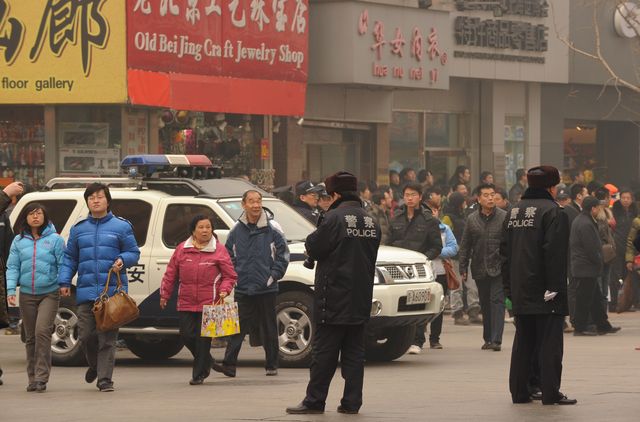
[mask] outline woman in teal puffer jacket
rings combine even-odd
[[[12,243],[7,264],[7,289],[9,305],[16,306],[16,286],[20,285],[19,305],[25,333],[26,341],[28,385],[27,391],[44,392],[49,378],[51,363],[51,345],[52,329],[58,308],[59,298],[58,271],[62,263],[64,248],[64,241],[56,232],[55,228],[49,220],[46,209],[43,205],[36,203],[27,205],[18,220],[19,233]]]

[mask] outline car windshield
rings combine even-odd
[[[313,225],[288,205],[280,200],[263,198],[263,206],[271,211],[274,215],[274,219],[282,228],[288,241],[304,241],[309,234],[315,229]],[[238,219],[243,211],[240,200],[222,200],[218,202],[234,221]]]

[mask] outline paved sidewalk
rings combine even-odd
[[[420,355],[406,355],[396,362],[369,364],[366,369],[364,405],[359,416],[336,414],[343,384],[338,372],[332,386],[325,415],[286,416],[284,408],[302,400],[309,372],[303,369],[281,369],[278,377],[264,376],[262,349],[245,347],[241,353],[237,379],[229,379],[213,373],[203,386],[189,386],[190,357],[184,350],[177,357],[163,363],[149,363],[136,358],[127,351],[119,351],[114,379],[116,388],[115,393],[98,393],[95,386],[84,383],[84,368],[54,367],[47,392],[43,394],[25,393],[24,349],[17,336],[0,335],[0,363],[4,370],[5,385],[0,388],[0,421],[144,421],[336,421],[349,420],[372,421],[602,421],[640,421],[640,351],[633,349],[640,344],[640,312],[609,316],[613,323],[624,327],[619,334],[596,337],[575,337],[565,334],[565,358],[562,390],[579,401],[577,406],[543,406],[538,403],[514,406],[510,402],[507,381],[511,345],[514,329],[510,323],[506,325],[503,351],[481,351],[481,326],[455,327],[450,317],[446,317],[442,338],[443,350],[426,350]],[[214,355],[221,358],[222,350],[215,348]]]

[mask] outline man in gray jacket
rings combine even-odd
[[[602,245],[596,220],[597,215],[602,211],[604,204],[594,197],[587,195],[582,204],[582,210],[572,223],[569,244],[570,253],[571,273],[576,285],[576,299],[574,321],[575,328],[574,336],[594,336],[600,334],[616,333],[621,327],[614,327],[609,323],[606,311],[602,306],[602,293],[599,287],[598,278],[602,272],[603,264]],[[589,326],[589,316],[595,325],[597,331],[593,331]]]
[[[502,259],[500,255],[500,245],[502,237],[502,227],[507,211],[497,208],[494,201],[495,187],[491,184],[481,184],[477,189],[480,208],[469,216],[462,239],[459,252],[460,272],[463,281],[467,279],[469,263],[471,260],[471,269],[478,288],[480,303],[483,315],[483,335],[484,341],[483,350],[489,350],[500,351],[504,326],[504,294],[501,275]]]

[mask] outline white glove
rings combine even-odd
[[[554,299],[558,293],[559,292],[551,292],[548,290],[546,290],[544,294],[544,301],[546,302]]]

